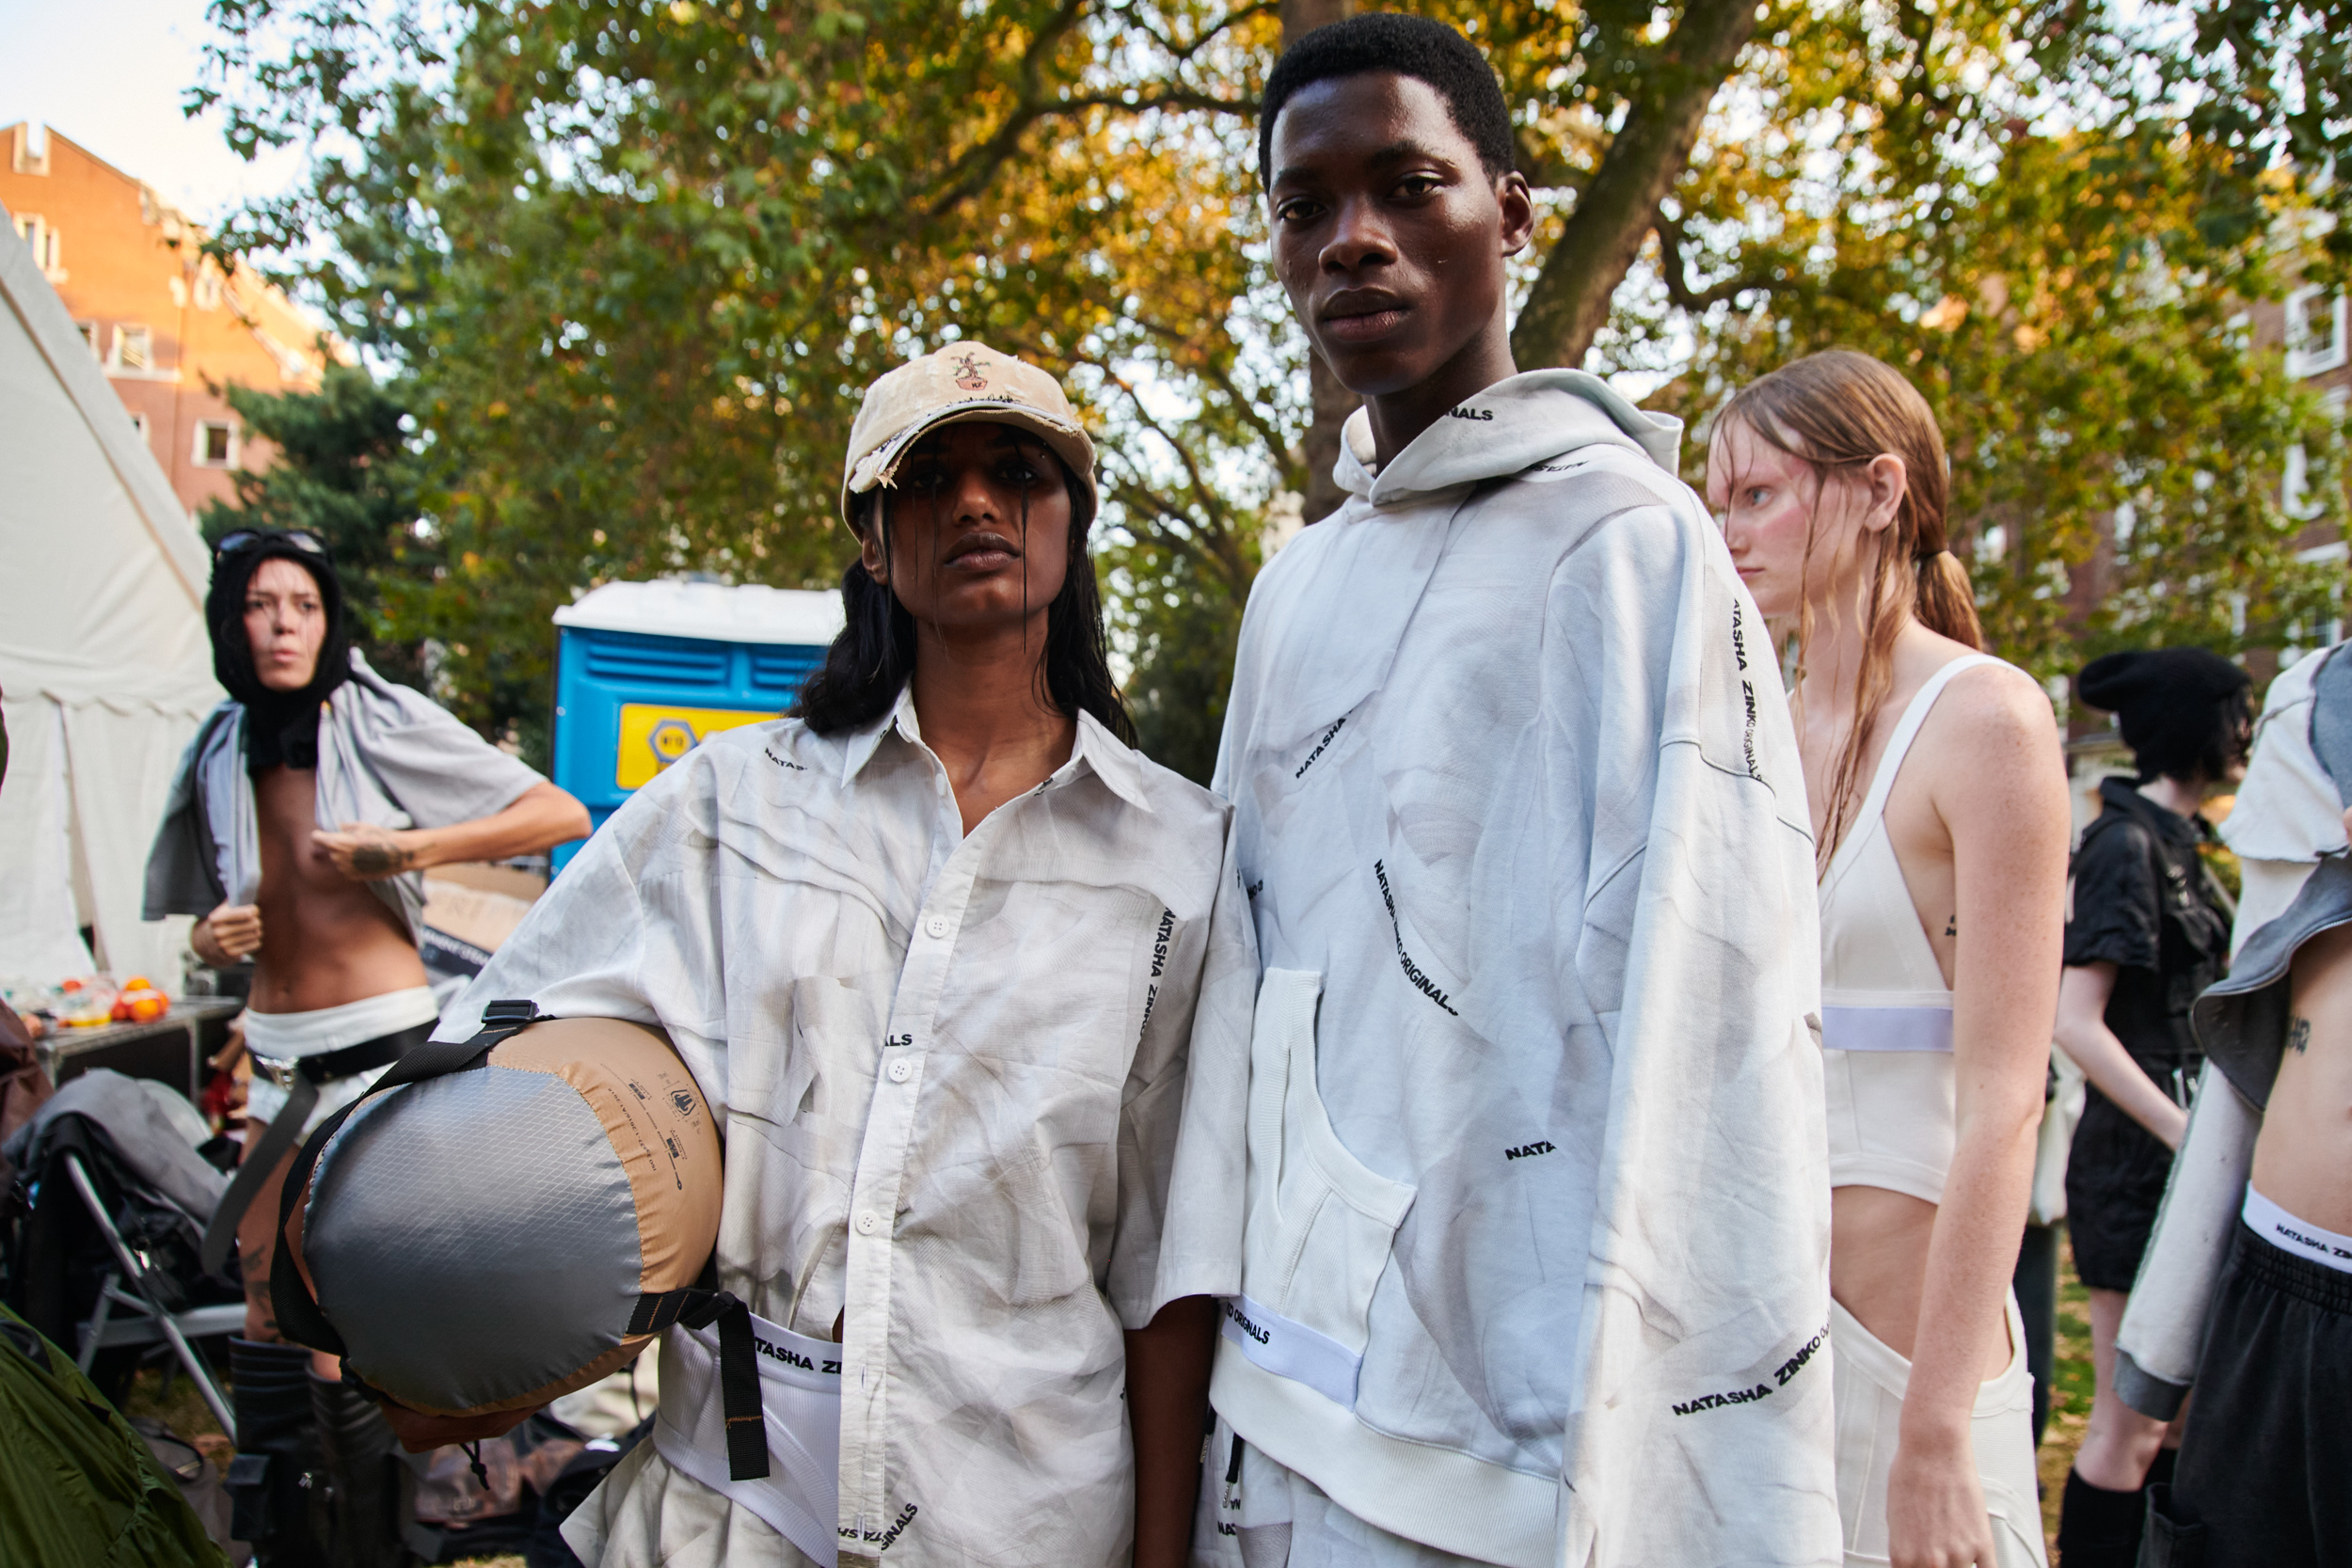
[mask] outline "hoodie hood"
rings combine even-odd
[[[1523,372],[1492,385],[1450,411],[1413,440],[1386,467],[1375,470],[1368,409],[1359,408],[1347,420],[1334,478],[1342,487],[1379,507],[1401,503],[1455,487],[1510,476],[1573,451],[1596,445],[1614,445],[1640,453],[1671,475],[1677,474],[1683,424],[1678,419],[1642,411],[1597,377],[1582,371],[1553,369]]]

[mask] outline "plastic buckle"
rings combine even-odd
[[[481,1021],[485,1027],[507,1023],[527,1024],[537,1018],[535,1004],[530,1000],[502,999],[491,1002],[484,1010]]]

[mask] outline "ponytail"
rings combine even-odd
[[[1914,563],[1915,590],[1912,610],[1913,616],[1934,632],[1979,651],[1985,644],[1965,565],[1947,548],[1917,558]]]

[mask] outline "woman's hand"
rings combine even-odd
[[[398,876],[424,864],[423,852],[427,846],[423,835],[411,832],[398,832],[365,823],[345,822],[340,832],[314,831],[311,835],[314,849],[327,857],[342,875],[352,881],[366,882]]]
[[[1995,1551],[1973,1446],[1964,1429],[1955,1437],[1923,1443],[1902,1437],[1890,1466],[1887,1497],[1890,1557],[1895,1568],[1996,1568]]]
[[[229,968],[262,946],[262,916],[258,906],[224,903],[197,924],[191,932],[190,945],[199,958],[214,968]]]

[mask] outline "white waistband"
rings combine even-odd
[[[243,1016],[246,1047],[256,1054],[275,1058],[310,1056],[363,1043],[437,1019],[438,1009],[429,987],[417,987],[392,991],[332,1007],[294,1013],[264,1014],[248,1008]]]
[[[1822,1049],[1856,1052],[1952,1052],[1953,1013],[1949,1006],[1855,1006],[1825,1005],[1821,1009]]]
[[[1246,1296],[1220,1299],[1222,1336],[1236,1346],[1247,1358],[1269,1371],[1310,1386],[1346,1410],[1355,1408],[1362,1356],[1318,1331],[1274,1312]]]
[[[2249,1182],[2242,1212],[2245,1223],[2265,1240],[2290,1255],[2306,1259],[2339,1272],[2352,1274],[2352,1237],[2339,1234],[2301,1220],[2255,1190]]]
[[[660,1404],[653,1437],[657,1452],[674,1468],[742,1507],[774,1528],[822,1568],[837,1563],[841,1346],[803,1336],[752,1315],[771,1474],[761,1479],[736,1482],[730,1476],[723,1404],[718,1383],[718,1338],[715,1330],[674,1326],[665,1338]]]

